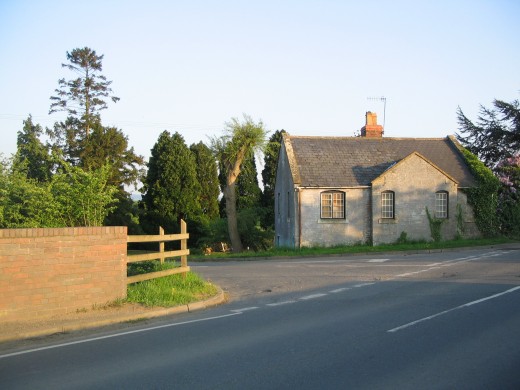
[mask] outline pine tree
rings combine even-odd
[[[99,55],[93,50],[87,47],[82,48],[78,48],[66,53],[68,62],[61,65],[80,76],[69,81],[63,78],[58,81],[60,87],[55,90],[56,95],[51,97],[51,104],[49,113],[61,111],[67,112],[69,116],[79,120],[83,131],[82,138],[88,137],[90,133],[90,128],[96,123],[100,122],[99,111],[106,109],[107,107],[106,97],[115,102],[121,99],[112,95],[112,90],[110,87],[112,81],[108,81],[105,76],[101,74],[103,55]]]

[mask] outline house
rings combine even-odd
[[[468,205],[464,190],[476,185],[476,181],[462,155],[459,144],[453,136],[442,138],[384,138],[382,126],[377,123],[377,114],[367,111],[366,122],[359,137],[295,136],[284,134],[279,155],[275,189],[275,246],[291,247],[348,245],[358,243],[392,243],[405,236],[409,240],[432,240],[432,234],[428,214],[434,219],[441,219],[441,239],[452,239],[463,232],[464,237],[478,237],[479,233],[475,225],[472,208]]]

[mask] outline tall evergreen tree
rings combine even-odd
[[[262,192],[259,186],[258,179],[258,175],[256,167],[255,155],[251,154],[248,158],[245,159],[242,166],[241,173],[237,181],[237,207],[238,211],[249,208],[258,208],[261,204],[261,196]]]
[[[85,138],[89,136],[91,127],[100,121],[99,111],[103,110],[107,108],[107,103],[105,99],[108,98],[114,102],[118,102],[119,98],[112,95],[112,90],[110,87],[112,81],[108,81],[105,76],[101,74],[103,55],[99,55],[93,50],[87,47],[82,48],[76,48],[66,53],[68,62],[61,65],[80,76],[70,80],[63,78],[58,81],[60,87],[55,90],[56,95],[51,97],[51,104],[49,113],[64,111],[70,116],[80,121],[83,132],[82,137]]]
[[[218,204],[219,190],[219,186],[217,165],[214,157],[208,146],[201,142],[197,144],[192,144],[190,147],[191,152],[194,154],[196,166],[197,177],[198,181],[201,185],[201,190],[199,198],[199,202],[201,206],[203,214],[207,216],[210,221],[219,217],[219,208]]]
[[[262,205],[265,209],[265,219],[261,222],[265,228],[274,228],[274,205],[275,201],[274,197],[274,193],[276,181],[276,176],[279,152],[285,130],[278,130],[272,134],[266,146],[264,157],[264,167],[262,171],[262,176],[264,188],[262,195]]]
[[[151,156],[148,165],[148,171],[144,181],[142,202],[145,207],[147,230],[156,232],[158,226],[162,226],[166,229],[177,230],[180,219],[185,220],[199,216],[201,212],[201,207],[199,201],[201,187],[197,179],[194,155],[186,145],[183,137],[177,132],[172,135],[165,130],[159,137],[151,152]]]
[[[43,130],[39,124],[34,124],[30,115],[24,122],[23,130],[18,132],[17,141],[17,152],[14,161],[16,169],[25,171],[28,179],[36,179],[39,183],[49,181],[51,177],[52,165],[48,147],[41,142],[40,137],[43,133]]]

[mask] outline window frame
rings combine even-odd
[[[448,219],[449,217],[449,195],[448,191],[447,191],[441,190],[443,191],[437,191],[435,194],[435,218],[442,219]]]
[[[344,191],[332,190],[330,191],[324,191],[320,193],[320,219],[329,220],[342,220],[346,219],[346,194]],[[324,197],[330,197],[328,200],[330,204],[324,205]],[[324,207],[329,207],[326,213],[324,213]],[[340,201],[340,204],[336,203],[336,202]]]
[[[390,190],[386,190],[386,191],[381,192],[381,218],[385,220],[394,220],[395,218],[395,192]],[[391,199],[389,199],[385,196],[390,195],[391,195]]]

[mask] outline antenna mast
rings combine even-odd
[[[379,101],[383,102],[384,106],[383,121],[383,129],[386,130],[385,126],[386,120],[386,97],[382,96],[380,97],[368,97],[367,99],[371,101]]]

